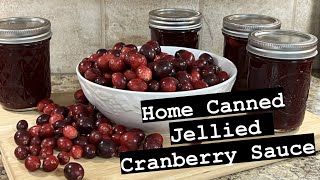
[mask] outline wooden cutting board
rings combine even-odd
[[[277,160],[243,163],[235,164],[231,166],[220,165],[192,168],[143,173],[123,175],[120,174],[119,158],[104,159],[100,158],[95,158],[91,160],[82,159],[76,161],[81,163],[85,170],[85,179],[155,179],[210,179],[219,177],[265,165],[273,163],[282,160]],[[13,138],[15,132],[16,122],[22,119],[28,120],[29,125],[34,125],[36,117],[40,114],[34,111],[30,112],[12,112],[6,111],[0,108],[0,148],[2,156],[2,160],[8,176],[11,179],[19,180],[32,179],[41,179],[45,178],[47,180],[65,179],[63,173],[63,166],[59,166],[58,169],[53,172],[47,173],[40,170],[30,173],[25,169],[23,161],[18,161],[15,157],[13,152],[16,147]],[[320,117],[306,111],[305,121],[298,131],[289,134],[294,134],[315,133],[316,145],[316,149],[320,151]],[[64,105],[71,104],[73,98],[71,93],[64,93],[60,94],[53,94],[52,99],[59,104]],[[166,136],[164,146],[169,148],[169,140]],[[279,134],[283,136],[288,134]]]

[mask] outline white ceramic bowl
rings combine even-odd
[[[195,55],[196,59],[203,53],[208,53],[219,60],[217,64],[231,76],[228,80],[217,85],[206,88],[196,90],[176,92],[138,92],[126,90],[122,90],[103,86],[96,84],[85,79],[78,71],[78,65],[76,68],[76,72],[81,86],[85,95],[91,104],[97,107],[98,110],[106,116],[117,123],[122,124],[130,128],[140,128],[146,131],[153,132],[160,132],[165,134],[169,133],[169,121],[152,122],[148,123],[142,123],[140,100],[158,99],[163,98],[187,96],[228,92],[231,90],[236,78],[237,70],[234,64],[229,60],[223,57],[204,51],[194,49],[168,46],[161,46],[162,51],[173,55],[177,50],[184,49],[190,51]],[[182,120],[186,121],[187,119]]]

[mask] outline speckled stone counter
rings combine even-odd
[[[265,166],[245,171],[216,179],[217,180],[275,180],[273,179],[282,180],[320,180],[320,152],[318,152],[316,156],[289,159],[280,162]],[[68,74],[62,75],[52,75],[52,90],[54,93],[61,92],[71,92],[81,87],[80,86],[76,76],[72,74]],[[318,70],[313,72],[312,76],[311,85],[307,106],[307,110],[315,114],[320,115],[320,70]],[[0,159],[0,180],[8,179],[5,170]],[[0,158],[1,160],[1,153]]]

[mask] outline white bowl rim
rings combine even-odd
[[[78,67],[81,61],[77,64],[76,69],[76,73],[78,77],[79,78],[84,81],[96,87],[111,91],[120,93],[137,94],[135,93],[150,95],[157,93],[155,94],[160,95],[168,95],[168,93],[177,94],[177,95],[180,94],[191,92],[203,91],[204,89],[208,90],[211,88],[217,88],[226,84],[236,78],[237,74],[237,69],[233,62],[226,58],[221,56],[218,57],[221,58],[222,58],[232,64],[233,67],[235,71],[234,75],[232,76],[227,80],[223,82],[216,85],[200,89],[198,89],[187,91],[166,92],[151,92],[137,91],[133,91],[125,89],[120,89],[104,86],[97,84],[86,79],[82,76],[78,70]],[[183,47],[171,46],[161,46],[161,50],[163,48],[179,48],[191,51],[195,50],[200,51],[203,53],[207,53],[211,55],[217,56],[219,56],[215,54],[210,52],[198,49],[187,48]],[[137,46],[138,48],[142,46]]]

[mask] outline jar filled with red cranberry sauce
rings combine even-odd
[[[250,34],[247,48],[248,52],[249,67],[248,72],[248,89],[254,89],[280,87],[283,87],[283,94],[285,109],[277,110],[273,111],[274,117],[274,127],[276,132],[285,132],[295,130],[302,124],[304,118],[309,90],[312,66],[312,62],[317,54],[317,38],[310,34],[287,30],[262,30],[260,31],[256,31]]]
[[[18,111],[22,111],[34,109],[39,101],[45,98],[49,98],[51,93],[50,62],[49,43],[52,34],[50,21],[42,18],[32,17],[15,17],[11,18],[0,19],[0,102],[3,107],[8,110]]]
[[[234,15],[230,15],[223,18],[223,25],[222,32],[224,36],[224,43],[223,56],[228,59],[232,61],[236,66],[238,71],[236,81],[233,87],[233,91],[243,90],[247,90],[247,82],[248,66],[248,62],[246,58],[246,48],[248,40],[248,36],[250,32],[257,30],[268,29],[280,29],[281,24],[279,20],[275,18],[269,16],[254,14],[236,14]]]
[[[200,34],[199,36],[202,25],[202,13],[192,10],[187,9],[169,8],[171,9],[159,9],[153,10],[149,12],[149,27],[151,31],[151,39],[158,41],[160,45],[165,46],[175,46],[192,48],[197,49],[199,48]]]

